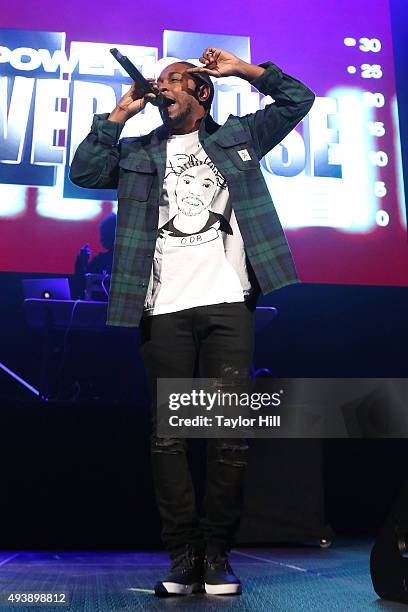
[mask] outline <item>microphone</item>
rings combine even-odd
[[[168,106],[173,102],[165,97],[160,93],[156,92],[151,84],[141,73],[129,59],[129,58],[121,54],[117,48],[111,48],[110,52],[137,85],[143,96],[149,93],[153,93],[156,97],[156,100],[149,100],[152,104],[163,107]]]

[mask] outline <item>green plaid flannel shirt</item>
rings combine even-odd
[[[285,73],[271,61],[259,65],[267,70],[250,84],[262,93],[272,96],[275,102],[256,112],[242,117],[230,115],[223,126],[217,125],[207,111],[199,129],[199,139],[205,151],[226,179],[232,203],[245,246],[246,254],[258,285],[263,294],[299,281],[291,253],[259,164],[262,157],[280,142],[302,119],[313,105],[315,94],[301,82]],[[158,226],[159,201],[165,173],[167,130],[163,125],[145,136],[119,139],[124,124],[110,121],[107,114],[95,114],[90,133],[77,149],[70,170],[70,179],[81,187],[118,189],[118,209],[114,256],[111,280],[107,324],[121,326],[139,326],[152,265]],[[250,159],[242,159],[238,152],[247,149]]]

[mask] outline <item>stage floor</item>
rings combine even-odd
[[[372,542],[367,539],[335,541],[331,548],[307,547],[246,548],[235,549],[231,554],[231,564],[243,583],[242,597],[219,597],[202,594],[181,598],[159,599],[153,595],[153,583],[162,577],[168,565],[168,556],[162,552],[17,552],[8,551],[0,553],[0,610],[33,610],[38,609],[71,611],[102,612],[149,610],[218,610],[291,612],[302,611],[322,611],[407,610],[405,605],[380,600],[372,588],[369,570],[369,556]],[[7,603],[7,595],[11,593],[67,593],[68,604],[27,605]]]

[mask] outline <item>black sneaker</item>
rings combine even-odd
[[[170,570],[164,580],[157,582],[155,586],[155,594],[160,597],[165,597],[173,595],[187,595],[204,591],[203,582],[203,555],[198,552],[190,545],[186,545],[183,549],[171,554],[172,561]]]
[[[214,555],[206,555],[204,561],[204,574],[205,590],[207,594],[222,595],[230,595],[241,594],[241,583],[237,576],[234,573],[229,563],[227,554],[220,552]]]

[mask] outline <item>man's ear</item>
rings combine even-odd
[[[203,84],[199,86],[198,95],[198,100],[204,102],[209,99],[210,93],[210,86],[207,84]]]

